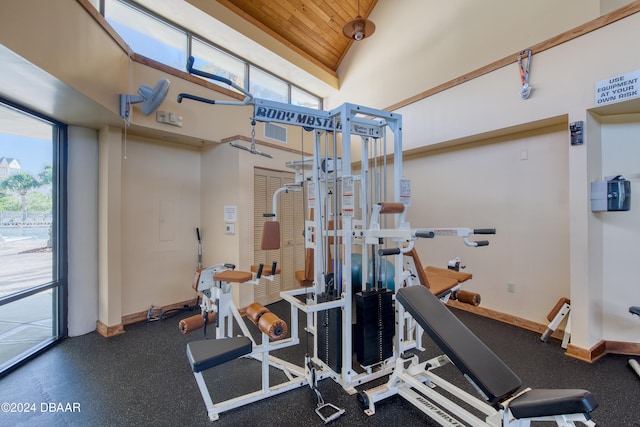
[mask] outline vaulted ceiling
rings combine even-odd
[[[354,41],[344,36],[342,29],[344,25],[359,14],[367,19],[378,0],[219,0],[208,0],[216,1],[247,21],[322,68],[335,73],[349,48]]]

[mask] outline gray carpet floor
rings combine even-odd
[[[175,425],[210,426],[266,425],[271,426],[319,426],[324,424],[315,413],[316,398],[310,387],[303,387],[221,414],[219,421],[211,424],[184,350],[189,341],[204,339],[201,329],[185,336],[179,333],[177,325],[181,318],[191,316],[195,312],[185,312],[166,320],[128,325],[125,334],[107,339],[95,333],[64,340],[53,348],[0,379],[0,426],[171,426]],[[522,379],[524,385],[533,388],[581,388],[591,390],[600,405],[591,415],[598,426],[640,426],[640,380],[628,366],[626,356],[608,355],[591,364],[565,356],[558,339],[543,343],[537,334],[453,308],[454,313]],[[330,425],[339,426],[437,426],[433,421],[398,395],[376,404],[376,414],[369,418],[359,407],[356,396],[348,394],[332,380],[326,379],[318,383],[325,400],[345,409],[346,413]],[[259,389],[260,379],[258,362],[239,359],[206,371],[205,376],[214,398],[241,394]],[[304,337],[299,347],[282,350],[280,357],[303,364],[306,345]],[[470,387],[453,366],[438,369],[440,375],[463,387]],[[286,320],[288,310],[281,301],[269,307]],[[427,338],[424,359],[440,353]],[[550,423],[532,423],[541,427]],[[380,381],[359,388],[369,388]]]

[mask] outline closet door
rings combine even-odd
[[[273,220],[273,218],[264,218],[264,213],[273,213],[273,194],[287,183],[292,183],[294,179],[294,173],[254,168],[254,264],[262,263],[269,267],[275,260],[282,272],[272,281],[262,279],[256,287],[254,294],[256,302],[266,305],[280,300],[279,291],[292,289],[296,286],[294,272],[298,269],[304,269],[304,240],[302,234],[304,226],[304,213],[302,192],[284,192],[279,195],[277,205],[277,219],[280,223],[280,250],[261,250],[261,242],[264,222]]]

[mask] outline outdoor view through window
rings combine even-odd
[[[54,224],[53,205],[53,126],[49,123],[0,103],[0,368],[6,367],[55,338],[57,315],[57,288],[35,289],[54,281],[54,253],[52,241],[52,232]]]

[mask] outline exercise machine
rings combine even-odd
[[[215,339],[193,341],[187,344],[187,356],[211,421],[216,421],[221,413],[278,394],[303,386],[307,383],[304,367],[300,367],[272,355],[272,351],[299,344],[297,311],[291,309],[291,336],[287,338],[289,328],[285,322],[260,304],[254,303],[247,307],[244,314],[260,331],[261,340],[255,340],[241,314],[233,303],[231,290],[234,283],[253,283],[261,278],[250,272],[236,271],[232,264],[221,264],[196,272],[194,286],[203,295],[202,316],[191,317],[180,322],[180,329],[184,334],[204,326],[206,335],[206,324],[215,324]],[[254,359],[261,363],[261,388],[254,392],[215,403],[203,375],[204,371],[241,357]],[[271,385],[270,368],[276,368],[284,373],[288,380]],[[242,331],[239,336],[234,334],[234,324]]]
[[[452,228],[412,228],[406,217],[412,198],[411,181],[402,176],[402,117],[397,113],[346,103],[328,112],[257,98],[223,78],[194,69],[191,58],[187,68],[190,73],[228,84],[246,95],[243,101],[220,102],[180,93],[178,100],[189,99],[210,104],[253,106],[252,121],[297,126],[313,135],[313,154],[285,164],[296,171],[295,185],[304,189],[305,201],[304,241],[307,264],[300,281],[303,286],[279,294],[291,307],[291,337],[286,345],[295,345],[298,339],[297,321],[299,312],[305,317],[310,350],[301,366],[274,359],[264,350],[261,355],[275,365],[286,367],[291,377],[287,390],[307,384],[316,392],[318,403],[316,411],[326,424],[342,415],[343,411],[323,401],[317,387],[319,381],[330,378],[350,394],[357,394],[356,387],[389,376],[394,379],[405,371],[405,355],[412,350],[424,350],[421,342],[422,332],[429,325],[418,313],[403,309],[398,299],[404,290],[421,289],[443,307],[441,300],[459,294],[460,278],[449,278],[450,287],[434,296],[430,290],[434,283],[411,254],[417,239],[431,239],[449,236],[461,238],[468,247],[488,246],[488,241],[472,241],[473,234],[495,234],[494,229]],[[189,360],[212,418],[236,403],[213,404],[200,372],[239,357],[250,357],[256,353],[256,345],[234,336],[228,327],[217,333],[218,339],[202,344],[190,343],[188,347]],[[361,289],[355,292],[352,277],[354,255],[360,255]],[[212,275],[220,301],[225,297],[227,282],[219,277],[224,272]],[[258,396],[244,396],[237,399],[243,404],[272,395],[276,390],[264,391]],[[228,303],[230,316],[239,321],[238,310]],[[488,383],[494,381],[492,370],[482,373]],[[385,257],[394,267],[390,275],[386,270]],[[369,393],[371,403],[385,394]],[[395,384],[398,394],[404,394],[405,387]],[[407,258],[414,259],[412,266],[403,267]],[[573,403],[579,399],[572,394],[569,400]],[[218,317],[226,312],[222,309],[217,311]],[[422,275],[427,278],[418,287]],[[520,411],[515,418],[525,418]],[[409,383],[409,377],[400,380]]]
[[[554,421],[559,426],[575,426],[576,421],[588,426],[595,426],[589,415],[598,405],[594,397],[587,390],[571,389],[564,390],[522,389],[521,379],[511,370],[426,288],[421,286],[410,286],[398,290],[396,294],[396,305],[397,317],[402,318],[406,313],[413,318],[445,354],[420,363],[416,354],[407,354],[397,359],[396,368],[387,383],[372,389],[359,392],[358,399],[361,406],[368,415],[375,415],[375,404],[383,399],[398,394],[443,426],[503,426],[522,427],[529,426],[532,421]],[[454,364],[482,398],[475,396],[436,375],[434,370],[450,363]]]

